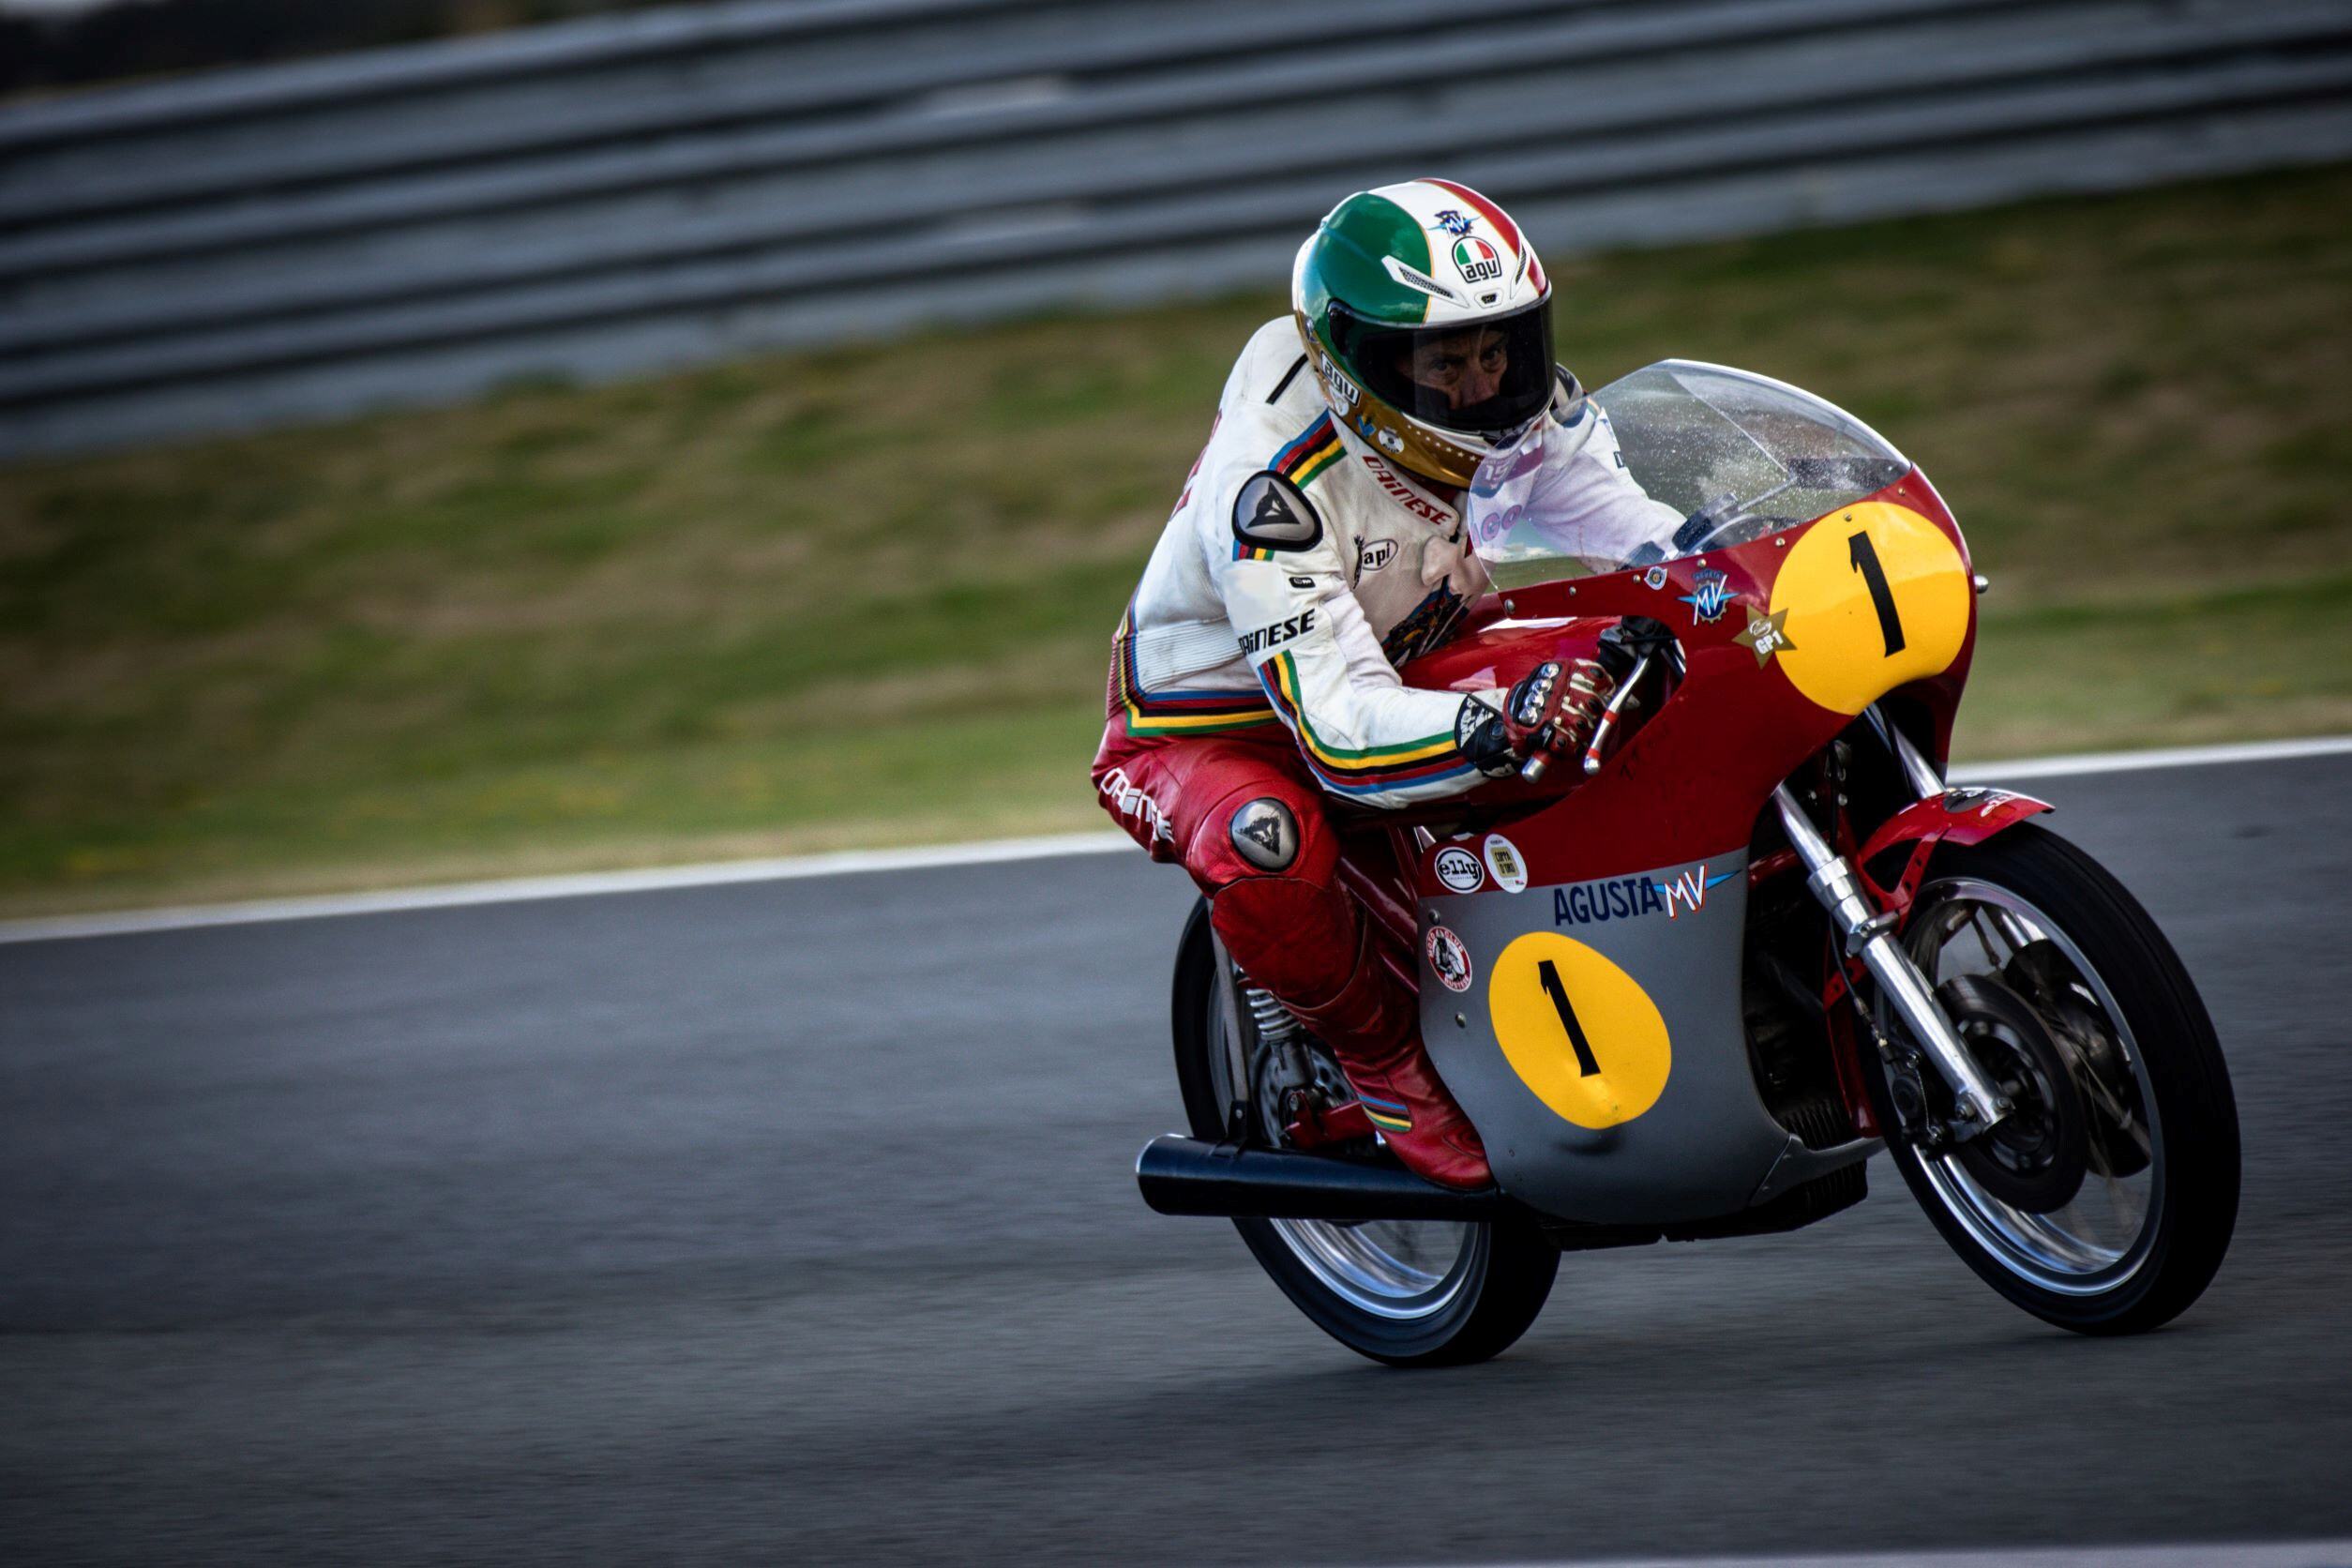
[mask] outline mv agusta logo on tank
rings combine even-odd
[[[1545,415],[1480,450],[1458,504],[1483,575],[1446,635],[1395,646],[1396,692],[1461,703],[1428,739],[1380,756],[1295,706],[1298,650],[1325,646],[1269,613],[1245,639],[1274,709],[1333,804],[1313,827],[1253,815],[1251,851],[1293,853],[1287,878],[1336,859],[1360,945],[1350,974],[1386,975],[1418,1001],[1418,1033],[1380,1057],[1335,1006],[1286,1004],[1280,973],[1244,964],[1204,899],[1179,943],[1172,1022],[1186,1131],[1149,1142],[1137,1163],[1141,1195],[1162,1214],[1229,1217],[1274,1282],[1320,1328],[1361,1353],[1401,1365],[1472,1362],[1506,1349],[1535,1319],[1565,1257],[1654,1242],[1774,1234],[1830,1220],[1865,1197],[1869,1162],[1881,1153],[1960,1260],[2013,1304],[2085,1334],[2142,1332],[2188,1309],[2220,1268],[2235,1224],[2239,1149],[2227,1070],[2196,988],[2144,910],[2095,860],[2051,831],[2032,796],[1948,784],[1946,762],[1979,632],[1979,579],[1954,515],[1911,461],[1856,417],[1802,390],[1739,369],[1667,359],[1589,394],[1570,386]],[[1520,240],[1455,188],[1418,215],[1400,265],[1425,274],[1433,255],[1472,285],[1518,276]],[[1320,499],[1264,480],[1258,544],[1306,536]],[[1455,1147],[1483,1152],[1474,1181],[1429,1177],[1433,1108],[1459,1108]],[[1448,782],[1355,806],[1345,792],[1378,771]],[[1363,596],[1400,573],[1344,534]],[[1385,396],[1375,359],[1325,372],[1367,400]],[[1114,805],[1156,811],[1128,788]]]

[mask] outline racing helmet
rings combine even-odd
[[[1326,215],[1297,254],[1292,279],[1292,311],[1334,415],[1405,468],[1443,484],[1467,485],[1483,456],[1542,416],[1555,390],[1547,279],[1530,243],[1501,207],[1456,182],[1425,177],[1350,195]]]

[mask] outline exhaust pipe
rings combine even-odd
[[[1435,1185],[1399,1167],[1300,1153],[1248,1149],[1231,1144],[1214,1144],[1170,1133],[1146,1144],[1137,1162],[1137,1180],[1145,1201],[1153,1211],[1171,1215],[1311,1219],[1330,1221],[1395,1220],[1483,1221],[1511,1213],[1517,1207],[1494,1189],[1469,1194]]]

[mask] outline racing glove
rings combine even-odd
[[[1504,777],[1515,774],[1524,761],[1538,754],[1565,755],[1589,743],[1598,716],[1615,684],[1607,671],[1591,659],[1542,663],[1510,689],[1500,713],[1476,698],[1466,699],[1456,728],[1462,753],[1487,777]]]

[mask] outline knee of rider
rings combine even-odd
[[[1362,945],[1360,917],[1345,893],[1287,877],[1256,876],[1237,880],[1215,894],[1211,900],[1211,922],[1236,964],[1252,979],[1289,1005],[1307,1007],[1319,1006],[1344,990],[1354,972]]]
[[[1184,859],[1212,899],[1212,922],[1237,964],[1257,982],[1292,1004],[1309,1005],[1342,988],[1355,960],[1361,931],[1355,903],[1336,886],[1336,852],[1312,803],[1245,788],[1218,802],[1196,825]]]
[[[1244,789],[1220,800],[1193,824],[1183,858],[1209,892],[1250,879],[1280,878],[1328,887],[1334,883],[1337,855],[1319,815],[1309,803],[1274,791]]]

